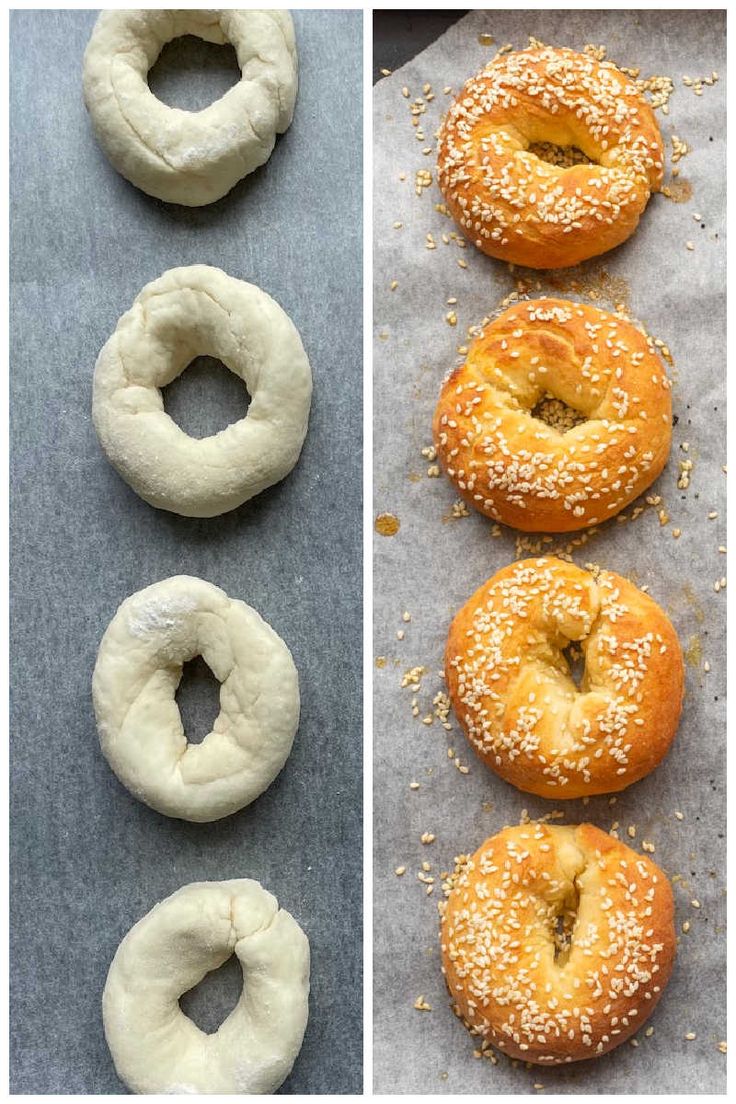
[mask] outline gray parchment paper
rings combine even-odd
[[[295,12],[301,86],[294,121],[267,164],[215,205],[194,209],[167,206],[139,192],[113,171],[94,139],[81,94],[81,58],[97,13],[82,11],[14,12],[11,45],[12,277],[11,391],[12,461],[11,1089],[16,1093],[121,1093],[103,1035],[99,1004],[107,970],[122,935],[157,902],[188,881],[249,876],[260,880],[302,924],[312,944],[312,992],[306,1040],[283,1092],[356,1092],[361,1088],[361,539],[361,13]],[[189,520],[148,507],[122,482],[101,453],[89,418],[95,356],[142,286],[169,267],[206,262],[260,285],[277,299],[297,325],[312,363],[315,389],[308,436],[299,464],[287,479],[235,512],[210,520]],[[276,782],[246,811],[208,826],[167,819],[135,801],[116,780],[99,753],[89,685],[99,639],[123,597],[154,581],[179,572],[200,575],[254,606],[289,643],[300,674],[303,714],[293,753]],[[213,100],[238,78],[225,50],[184,39],[167,47],[150,80],[164,100],[195,109]],[[191,433],[214,432],[242,413],[242,387],[200,362],[167,397],[168,408]],[[184,1003],[212,1031],[236,1001],[237,970],[224,969]],[[200,740],[218,710],[209,683],[196,678],[187,688],[187,714]]]
[[[475,12],[375,89],[375,511],[396,514],[402,527],[392,538],[375,534],[375,682],[375,1083],[377,1090],[410,1093],[531,1093],[536,1082],[550,1093],[723,1093],[726,1058],[716,1049],[725,1036],[725,797],[725,594],[713,586],[727,571],[718,547],[725,543],[725,414],[724,93],[725,14],[719,12],[611,11]],[[621,300],[673,353],[675,427],[671,460],[655,488],[671,520],[661,527],[656,508],[623,525],[612,521],[574,555],[578,564],[593,561],[647,585],[675,622],[688,657],[687,698],[679,734],[666,762],[610,805],[608,797],[556,804],[520,793],[486,770],[458,731],[421,723],[442,683],[439,672],[450,618],[481,583],[516,556],[515,533],[506,529],[494,540],[491,523],[479,515],[448,519],[456,496],[445,478],[427,478],[428,461],[420,453],[431,441],[431,417],[441,379],[454,365],[468,326],[480,322],[515,286],[507,265],[441,240],[455,225],[434,209],[440,197],[435,183],[418,198],[413,183],[418,169],[434,170],[434,134],[448,99],[444,87],[456,89],[506,42],[522,48],[530,35],[555,45],[605,44],[613,61],[675,79],[669,115],[657,114],[668,148],[668,178],[673,132],[693,148],[681,161],[678,188],[693,197],[682,203],[654,196],[635,235],[625,245],[575,272],[581,287],[600,291],[599,306],[611,308]],[[507,823],[517,823],[524,808],[534,818],[563,806],[568,823],[587,819],[607,830],[618,820],[621,837],[638,849],[644,839],[655,844],[654,858],[674,877],[678,930],[688,921],[670,986],[651,1021],[655,1033],[600,1059],[560,1069],[537,1069],[473,1059],[474,1042],[451,1012],[439,965],[437,901],[441,873]],[[426,140],[415,139],[408,107],[428,82],[436,96],[420,119]],[[403,673],[417,664],[426,668],[418,697],[419,717],[411,716],[411,690],[399,688]],[[564,273],[553,283],[541,272],[532,293],[577,297]],[[716,69],[721,78],[697,97],[681,78],[709,76]],[[416,876],[425,860],[438,880],[430,897]],[[678,460],[693,459],[690,487],[678,490]],[[445,322],[451,297],[456,297],[457,327]],[[447,756],[448,746],[470,771],[464,776]],[[431,846],[419,843],[424,831],[437,835]],[[479,43],[480,33],[494,36],[495,47]],[[413,1009],[420,994],[433,1011]],[[428,232],[438,244],[434,251],[424,247]]]

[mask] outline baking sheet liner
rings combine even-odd
[[[492,11],[470,13],[416,59],[377,85],[374,94],[374,236],[375,240],[374,475],[375,514],[389,513],[401,523],[395,536],[374,533],[375,765],[374,1079],[376,1091],[403,1093],[532,1093],[539,1084],[548,1093],[715,1093],[725,1091],[725,1057],[717,1048],[725,1037],[725,592],[713,588],[725,574],[725,420],[725,13],[714,11]],[[440,383],[456,362],[468,329],[496,309],[523,275],[530,293],[579,298],[612,310],[619,302],[669,347],[673,360],[675,426],[670,462],[651,492],[663,501],[623,524],[612,521],[573,553],[577,563],[595,562],[644,584],[673,618],[687,657],[687,695],[681,725],[671,752],[659,769],[609,804],[608,796],[557,804],[520,793],[483,767],[458,729],[422,724],[443,684],[440,675],[446,633],[452,616],[481,583],[516,556],[516,533],[504,528],[494,539],[492,522],[478,515],[453,517],[457,496],[445,477],[428,478],[431,419]],[[651,840],[655,858],[675,881],[679,952],[673,978],[645,1033],[600,1060],[554,1069],[473,1059],[475,1042],[451,1012],[439,964],[437,900],[441,873],[506,824],[518,822],[525,808],[533,818],[563,808],[567,823],[587,819],[607,830],[618,821],[621,838],[637,849]],[[605,44],[613,61],[674,80],[668,115],[656,112],[667,146],[667,178],[674,197],[653,196],[634,237],[615,251],[566,273],[510,273],[509,266],[442,239],[456,228],[436,210],[435,133],[450,96],[505,43],[524,48],[530,35],[553,45]],[[427,668],[418,693],[400,685],[405,672],[416,666]],[[672,135],[691,146],[672,179]],[[418,141],[409,108],[418,96],[426,102]],[[693,462],[688,489],[678,489],[679,460]],[[710,77],[719,76],[698,95],[682,79]],[[432,172],[432,185],[416,194],[416,172]],[[416,873],[437,878],[430,896]],[[569,543],[564,536],[542,546],[546,552]],[[429,846],[419,841],[425,831],[437,836]],[[414,1010],[419,995],[433,1011]],[[450,309],[458,316],[455,328],[445,320]]]
[[[12,439],[11,679],[11,1091],[15,1093],[115,1094],[122,1091],[103,1037],[100,1000],[108,966],[124,932],[160,899],[191,880],[255,877],[277,896],[308,933],[312,952],[310,1019],[302,1050],[282,1093],[355,1092],[362,1086],[361,937],[361,446],[362,348],[361,117],[362,16],[358,11],[294,12],[301,71],[295,119],[266,164],[215,205],[193,209],[165,205],[136,190],[112,169],[95,140],[82,100],[81,59],[96,11],[15,11],[11,20],[12,316],[10,375]],[[169,267],[205,262],[259,285],[276,298],[297,325],[312,364],[315,385],[309,432],[299,464],[285,480],[236,511],[210,520],[186,519],[148,507],[122,482],[100,451],[90,420],[92,374],[97,353],[142,287]],[[99,753],[90,695],[91,674],[100,638],[122,598],[154,581],[178,572],[197,574],[253,605],[291,647],[300,674],[303,714],[293,753],[275,783],[247,810],[212,825],[189,824],[159,816],[127,794]],[[168,47],[151,80],[159,95],[182,106],[200,108],[231,85],[237,74],[224,49],[184,38]],[[242,389],[201,364],[172,391],[170,409],[191,432],[210,433],[241,414]],[[211,1031],[229,1011],[240,987],[232,967],[184,1002]],[[208,685],[195,679],[186,694],[199,734],[207,731],[217,709]],[[335,103],[351,103],[334,127]]]

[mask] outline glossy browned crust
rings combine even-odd
[[[590,824],[567,827],[530,824],[505,829],[487,841],[453,876],[454,885],[442,907],[441,938],[442,968],[457,1012],[469,1029],[512,1057],[548,1066],[602,1056],[631,1037],[649,1018],[669,981],[676,950],[673,897],[668,879],[656,864]],[[577,913],[568,959],[555,961],[553,933],[556,917],[568,907]]]
[[[611,64],[570,50],[543,47],[500,56],[466,84],[443,120],[438,143],[438,182],[450,212],[466,236],[482,251],[499,259],[539,269],[567,267],[616,247],[634,232],[651,193],[662,186],[664,154],[661,136],[652,110],[632,80]],[[536,142],[581,149],[593,163],[560,168],[527,151]]]
[[[680,644],[671,622],[655,601],[625,578],[603,570],[596,577],[573,564],[551,557],[525,560],[508,565],[477,590],[452,620],[446,645],[445,668],[448,691],[455,713],[471,745],[487,766],[520,790],[556,800],[620,791],[650,773],[666,755],[678,727],[684,692],[684,666]],[[576,640],[585,654],[585,672],[580,690],[574,685],[562,650]]]
[[[460,495],[475,508],[495,520],[525,531],[566,532],[601,523],[619,512],[654,482],[666,464],[671,444],[671,386],[661,362],[648,338],[632,323],[597,308],[565,300],[545,298],[516,303],[487,325],[471,343],[465,360],[443,384],[433,419],[433,436],[440,463]],[[588,419],[565,432],[546,424],[531,412],[549,393]]]

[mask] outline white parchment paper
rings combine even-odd
[[[725,1092],[725,1058],[717,1046],[725,1037],[725,593],[714,586],[726,574],[725,539],[725,14],[717,11],[472,12],[415,60],[379,83],[375,91],[375,356],[374,360],[375,512],[397,516],[401,529],[390,538],[375,532],[375,947],[374,1076],[376,1091],[407,1093],[643,1093]],[[610,803],[607,797],[556,804],[518,792],[488,771],[472,752],[451,716],[452,731],[424,722],[440,689],[443,647],[451,617],[481,583],[517,555],[516,534],[505,528],[494,538],[492,523],[479,515],[452,517],[456,495],[444,477],[428,478],[432,415],[441,379],[457,362],[468,328],[498,308],[519,276],[530,277],[529,293],[585,299],[610,310],[620,302],[672,351],[676,423],[670,462],[651,493],[662,501],[626,523],[611,521],[573,554],[577,563],[596,562],[645,585],[673,619],[687,656],[687,695],[680,729],[669,757],[655,772]],[[655,844],[654,857],[674,880],[680,948],[672,981],[649,1025],[655,1029],[599,1060],[551,1070],[473,1059],[474,1042],[451,1011],[439,963],[437,903],[442,872],[504,825],[558,809],[569,823],[587,819],[607,830],[618,821],[620,837],[638,849],[645,840]],[[568,273],[511,273],[508,266],[442,238],[456,229],[436,208],[435,133],[450,96],[506,42],[521,49],[530,35],[554,45],[605,44],[612,61],[675,81],[668,114],[657,113],[667,146],[668,182],[676,199],[653,196],[635,236],[617,250]],[[420,692],[400,687],[405,671],[424,666]],[[690,146],[672,180],[672,135]],[[679,461],[692,460],[689,488],[678,488]],[[418,96],[428,105],[415,130],[409,108]],[[719,76],[698,95],[682,79],[710,77]],[[416,195],[416,172],[431,171],[432,185]],[[437,878],[431,896],[416,874]],[[420,994],[432,1011],[414,1010]],[[437,836],[431,845],[419,842],[425,831]],[[450,309],[458,316],[455,328],[445,320]]]

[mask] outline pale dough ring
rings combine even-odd
[[[122,175],[141,190],[164,201],[190,206],[207,205],[227,194],[237,182],[267,161],[273,149],[277,133],[283,133],[291,123],[297,90],[297,57],[292,19],[287,11],[253,10],[146,10],[103,10],[96,23],[84,56],[83,79],[84,96],[98,140],[109,160]],[[201,111],[191,112],[166,106],[151,93],[146,77],[167,41],[189,34],[216,44],[232,44],[241,70],[241,80],[223,96]]]
[[[93,701],[102,751],[119,780],[140,800],[164,815],[205,823],[222,818],[248,805],[270,785],[288,759],[298,724],[300,701],[297,672],[290,652],[283,640],[252,608],[209,583],[191,576],[176,576],[148,586],[123,602],[108,627],[100,645],[92,683]],[[188,744],[175,698],[184,663],[201,655],[220,684],[220,711],[209,734],[198,744]]]
[[[274,1092],[287,1077],[300,1050],[308,1018],[310,952],[308,938],[293,917],[255,880],[190,883],[161,902],[131,928],[119,946],[109,970],[102,1001],[105,1034],[119,1078],[136,1094],[261,1094]],[[214,1034],[203,1033],[181,1010],[178,999],[235,953],[243,971],[244,988],[237,1005]]]
[[[297,462],[307,430],[312,388],[311,369],[297,330],[282,308],[262,290],[210,266],[198,265],[170,270],[143,288],[99,354],[94,373],[92,417],[103,450],[122,478],[150,505],[190,517],[213,517],[235,508],[286,476]],[[245,383],[252,400],[245,416],[216,434],[199,440],[189,436],[166,413],[160,389],[179,376],[195,357],[202,355],[217,357]]]

